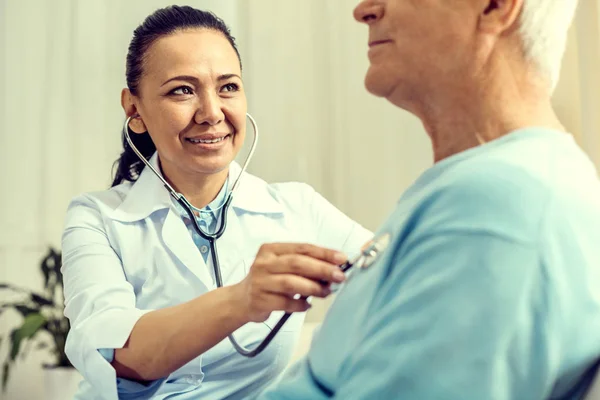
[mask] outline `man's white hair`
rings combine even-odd
[[[562,60],[566,46],[567,34],[575,13],[578,0],[524,0],[520,20],[520,32],[526,58],[533,63],[548,80],[552,92],[558,83]]]

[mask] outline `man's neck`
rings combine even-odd
[[[496,139],[518,129],[535,126],[558,130],[565,130],[553,110],[549,94],[542,83],[534,84],[528,79],[517,79],[512,75],[499,75],[494,81],[478,82],[469,82],[462,87],[435,93],[426,101],[422,101],[417,113],[421,119],[432,141],[434,161],[437,162],[468,149]]]

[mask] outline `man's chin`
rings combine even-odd
[[[380,69],[371,66],[368,70],[365,77],[364,84],[365,82],[365,87],[369,93],[373,94],[374,96],[386,98],[390,95],[393,90],[392,76],[391,76]]]

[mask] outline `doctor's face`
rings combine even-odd
[[[235,51],[221,32],[207,29],[191,29],[170,34],[155,41],[144,54],[143,72],[135,99],[136,107],[144,126],[137,129],[131,124],[133,131],[147,130],[156,146],[163,171],[167,177],[209,175],[226,170],[241,148],[245,137],[247,103],[243,87],[240,62]]]
[[[386,98],[396,105],[404,108],[414,99],[428,92],[428,88],[435,87],[459,80],[461,76],[469,71],[469,64],[472,59],[474,34],[478,15],[477,7],[486,2],[483,0],[364,0],[354,9],[354,16],[357,21],[368,25],[368,56],[370,64],[365,80],[366,87],[372,94]]]

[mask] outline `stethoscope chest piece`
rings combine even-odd
[[[390,243],[391,237],[389,233],[384,233],[377,236],[365,244],[362,249],[361,254],[361,258],[358,260],[357,265],[360,269],[366,269],[375,263],[380,257],[384,252]]]

